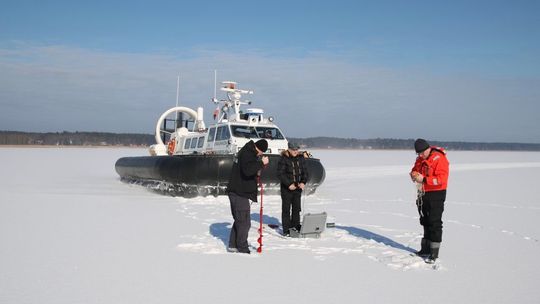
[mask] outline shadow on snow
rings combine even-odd
[[[343,226],[336,225],[335,228],[337,229],[341,229],[346,231],[353,236],[375,241],[376,242],[401,250],[407,251],[413,253],[417,251],[410,247],[406,246],[386,237],[357,227]]]
[[[353,236],[377,242],[397,249],[415,253],[417,250],[399,243],[389,238],[357,227],[345,226],[336,225],[335,228],[344,230]],[[209,231],[211,235],[221,240],[226,248],[227,247],[231,228],[231,222],[222,222],[219,223],[210,224]],[[267,215],[263,215],[263,223],[269,224],[280,225],[280,221],[276,218]],[[258,223],[260,219],[260,215],[257,213],[251,213],[251,220]]]
[[[210,234],[215,237],[220,239],[223,243],[226,248],[228,247],[228,244],[230,232],[231,228],[229,226],[232,224],[229,222],[223,222],[219,223],[214,223],[210,225],[209,230]]]
[[[222,222],[220,223],[214,223],[210,225],[209,229],[209,233],[213,236],[221,240],[226,248],[228,247],[229,238],[231,229],[232,223],[228,222]],[[263,223],[272,225],[280,225],[279,219],[267,215],[263,215]],[[251,220],[259,223],[260,219],[259,213],[251,213]]]
[[[264,224],[275,225],[280,225],[280,222],[278,218],[273,217],[263,214],[263,222]],[[251,216],[251,220],[256,222],[259,223],[260,221],[260,214],[258,213],[252,213]]]
[[[374,241],[397,249],[415,253],[417,250],[399,243],[387,237],[356,227],[335,225],[335,229],[341,229],[356,237]],[[209,231],[211,235],[221,240],[226,248],[228,245],[229,237],[232,223],[228,222],[223,222],[219,223],[210,224]],[[267,224],[280,225],[279,219],[267,215],[263,215],[263,222]],[[251,220],[259,223],[260,217],[259,213],[251,213]]]

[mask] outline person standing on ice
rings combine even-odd
[[[303,155],[299,154],[299,147],[297,144],[289,142],[288,145],[288,149],[283,152],[277,166],[277,175],[280,181],[281,187],[280,187],[282,202],[282,222],[283,234],[287,236],[290,235],[289,229],[293,229],[300,230],[301,196],[308,178],[308,174]]]
[[[233,164],[228,184],[227,191],[230,202],[231,211],[234,221],[230,234],[229,240],[228,251],[233,252],[250,253],[248,245],[248,236],[251,223],[250,200],[256,202],[257,200],[257,177],[261,169],[269,163],[268,157],[262,155],[268,148],[268,143],[264,138],[256,142],[250,141],[241,148]]]
[[[426,262],[433,264],[438,257],[440,246],[442,239],[442,216],[444,209],[449,171],[449,163],[447,159],[445,150],[439,147],[430,146],[426,140],[419,138],[414,143],[415,150],[418,156],[410,173],[410,176],[413,182],[417,183],[418,189],[418,196],[416,202],[420,216],[420,223],[424,229],[424,234],[421,243],[421,249],[417,253],[419,256],[426,257]]]

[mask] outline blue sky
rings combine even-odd
[[[540,1],[324,1],[159,1],[1,1],[0,15],[0,130],[51,131],[98,131],[151,133],[157,117],[175,103],[176,75],[181,75],[181,103],[190,107],[204,106],[208,123],[213,108],[208,99],[213,95],[213,70],[217,68],[219,80],[236,80],[243,87],[255,90],[252,101],[273,116],[288,136],[329,136],[367,138],[379,137],[408,138],[423,137],[435,140],[540,142],[540,13]]]

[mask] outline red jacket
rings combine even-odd
[[[443,148],[432,146],[430,154],[428,158],[424,159],[420,156],[418,156],[414,165],[411,171],[415,171],[421,173],[425,178],[423,183],[424,191],[429,192],[434,191],[445,190],[447,189],[447,185],[449,173],[449,163],[446,157],[446,152]]]

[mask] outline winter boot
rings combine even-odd
[[[420,251],[418,251],[417,250],[416,255],[420,256],[425,257],[429,256],[431,252],[430,249],[430,241],[424,238],[422,238],[421,243],[421,247]]]
[[[440,246],[441,243],[439,242],[431,242],[430,244],[431,252],[430,256],[426,259],[426,263],[431,264],[435,263],[436,259],[438,258]]]

